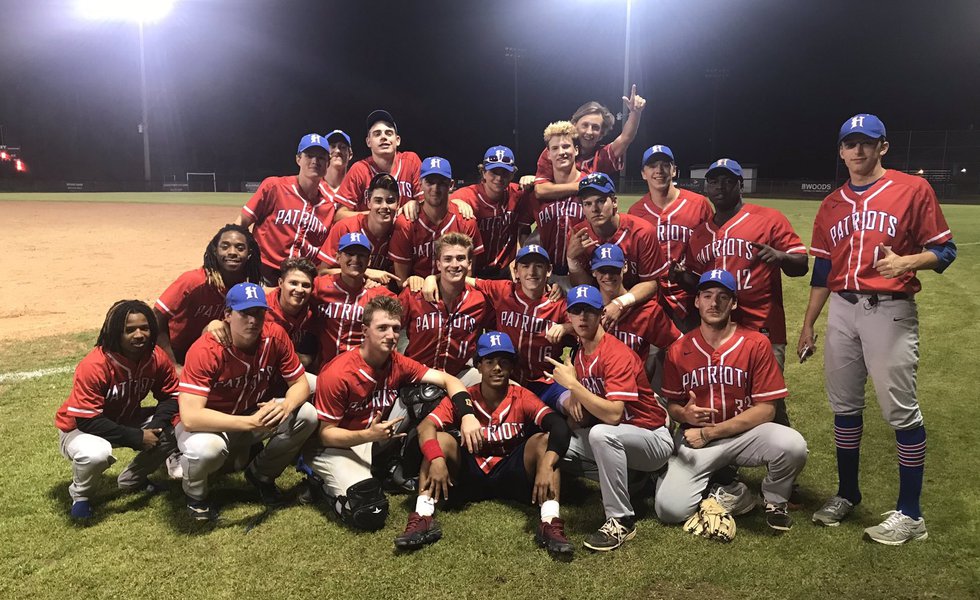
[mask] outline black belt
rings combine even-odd
[[[874,306],[881,300],[903,300],[911,298],[909,294],[902,292],[886,293],[888,292],[872,292],[850,291],[847,290],[838,292],[839,296],[847,301],[851,304],[857,304],[863,297],[868,300],[869,305]]]

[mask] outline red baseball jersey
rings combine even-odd
[[[783,375],[776,362],[769,339],[757,332],[738,325],[733,336],[716,349],[707,344],[698,326],[667,349],[664,368],[662,393],[670,401],[686,405],[689,400],[689,391],[694,391],[697,407],[717,409],[712,416],[711,423],[719,423],[734,417],[758,402],[767,402],[785,398],[788,394]]]
[[[566,257],[568,237],[573,228],[584,220],[584,212],[577,195],[573,195],[558,199],[541,199],[532,194],[529,198],[529,207],[540,235],[540,245],[546,249],[557,272],[567,269],[567,261]],[[579,181],[585,177],[586,173],[580,172]]]
[[[315,406],[319,420],[350,430],[362,430],[368,428],[371,422],[379,412],[386,419],[397,398],[398,391],[402,386],[420,382],[429,368],[394,351],[387,364],[378,370],[364,362],[359,347],[340,354],[325,367],[332,377],[318,377],[315,394]]]
[[[233,347],[225,347],[211,335],[204,335],[195,342],[187,353],[187,359],[180,378],[179,392],[206,397],[206,408],[233,415],[244,415],[253,412],[259,403],[268,400],[270,383],[279,377],[288,382],[292,382],[303,376],[305,372],[285,331],[273,322],[267,320],[264,324],[254,353],[249,354]]]
[[[167,288],[155,303],[155,307],[169,318],[169,333],[172,348],[178,359],[186,353],[194,341],[198,339],[209,322],[223,317],[225,302],[225,295],[207,282],[207,277],[202,267],[182,274]]]
[[[370,156],[351,165],[345,177],[335,198],[339,204],[356,211],[366,211],[368,206],[368,186],[375,175],[385,172],[377,167],[372,157]],[[398,183],[400,199],[398,205],[402,205],[409,200],[417,198],[420,194],[420,176],[421,160],[415,152],[397,152],[390,173]]]
[[[310,326],[312,313],[309,306],[305,307],[298,316],[290,316],[285,313],[280,302],[280,287],[265,289],[268,308],[266,315],[266,320],[277,324],[286,332],[294,347],[298,344]]]
[[[467,388],[472,398],[475,415],[480,423],[484,444],[474,457],[478,465],[488,475],[495,466],[524,442],[540,425],[545,416],[553,412],[533,393],[519,385],[511,384],[505,396],[494,410],[489,410],[481,393],[481,384]],[[459,417],[456,412],[451,400],[447,397],[426,417],[441,430],[453,425],[459,426]]]
[[[638,355],[613,335],[603,335],[595,351],[591,354],[586,354],[581,348],[575,357],[574,364],[579,379],[584,387],[594,394],[610,401],[621,401],[625,404],[621,422],[647,429],[655,429],[664,425],[666,421],[666,412],[657,401],[644,370],[644,366]]]
[[[396,296],[384,286],[379,286],[368,289],[361,287],[350,288],[345,285],[340,274],[330,276],[317,277],[311,302],[312,314],[310,330],[316,335],[319,347],[317,365],[325,365],[338,355],[359,346],[363,340],[362,321],[364,307],[371,299],[379,295]]]
[[[321,195],[328,200],[334,205],[335,209],[340,207],[342,205],[338,197],[339,196],[340,186],[333,188],[322,179],[319,186]]]
[[[336,208],[332,199],[323,194],[323,185],[318,190],[318,198],[308,200],[302,196],[297,176],[267,177],[242,209],[242,216],[254,221],[253,235],[260,249],[262,263],[277,271],[284,259],[292,257],[305,257],[315,261],[333,221]]]
[[[706,197],[678,187],[680,195],[662,209],[651,200],[649,192],[629,208],[628,214],[645,219],[655,226],[663,255],[668,262],[684,263],[688,245],[693,231],[711,218],[713,214],[710,203]],[[676,315],[683,317],[693,310],[693,297],[680,285],[669,280],[669,270],[663,273],[658,281],[660,292],[659,298],[661,303]]]
[[[649,356],[651,345],[662,349],[668,347],[682,335],[661,306],[656,301],[650,301],[638,307],[632,307],[608,332],[615,336],[634,352],[638,354],[644,364]]]
[[[447,306],[443,300],[429,302],[424,299],[421,291],[413,293],[406,287],[398,297],[404,309],[402,320],[408,340],[404,355],[432,368],[456,375],[475,352],[477,339],[492,318],[492,309],[488,306],[486,297],[477,289],[468,285],[452,307]]]
[[[576,158],[576,167],[585,174],[600,172],[613,176],[623,169],[623,157],[615,157],[609,144],[598,144],[595,152],[590,158],[584,158],[580,156]],[[535,178],[535,183],[552,182],[554,177],[553,166],[548,154],[548,150],[546,147],[539,156]]]
[[[76,418],[104,417],[120,425],[140,426],[140,402],[151,392],[158,402],[177,398],[178,382],[174,367],[166,353],[157,346],[150,356],[136,363],[120,354],[105,351],[100,347],[96,347],[85,356],[75,369],[71,394],[56,413],[55,424],[61,431],[69,432],[77,428]]]
[[[790,254],[806,254],[806,248],[784,215],[776,210],[746,203],[742,209],[723,225],[717,226],[709,219],[692,234],[686,257],[686,268],[698,276],[711,269],[726,269],[735,276],[738,286],[738,307],[733,315],[735,320],[742,325],[759,331],[768,336],[773,344],[786,344],[786,332],[780,267],[757,260],[758,251],[750,244],[761,243]]]
[[[667,272],[668,264],[662,252],[656,229],[643,219],[627,214],[619,214],[619,228],[609,238],[600,238],[586,219],[574,226],[572,232],[584,229],[588,231],[589,238],[598,245],[608,243],[616,245],[622,250],[628,266],[626,277],[627,285],[631,286],[638,281],[642,282],[659,280],[662,275]],[[590,272],[591,255],[582,264],[583,268]]]
[[[870,188],[858,195],[845,184],[826,197],[818,210],[814,225],[810,251],[813,256],[831,260],[831,268],[827,286],[833,291],[847,290],[916,293],[922,288],[913,271],[894,279],[883,278],[873,266],[880,257],[878,245],[883,244],[898,255],[918,254],[926,245],[939,245],[951,240],[952,236],[933,189],[925,179],[886,169],[885,175]]]
[[[387,235],[381,238],[377,238],[371,234],[367,225],[368,214],[360,214],[337,221],[332,227],[325,242],[320,250],[319,260],[330,267],[338,267],[336,257],[338,252],[340,239],[348,233],[362,233],[371,244],[372,248],[368,265],[369,268],[392,272],[392,263],[389,256],[389,242],[394,228],[390,229]]]
[[[445,233],[458,232],[468,235],[473,241],[472,253],[474,260],[485,251],[480,233],[475,219],[463,219],[454,204],[449,203],[447,213],[439,223],[433,223],[421,208],[416,221],[409,221],[403,214],[397,217],[389,246],[389,256],[393,262],[412,265],[411,274],[426,277],[437,273],[434,254],[434,242]]]
[[[516,183],[511,183],[507,189],[505,201],[501,203],[490,200],[482,184],[471,185],[452,192],[451,198],[463,200],[473,208],[477,223],[485,249],[481,264],[489,267],[506,268],[515,257],[518,240],[518,233],[521,228],[529,228],[534,221],[528,209],[529,198],[534,191],[524,191]]]
[[[551,344],[544,335],[551,326],[566,322],[566,299],[553,301],[545,295],[535,300],[528,298],[518,284],[512,281],[476,279],[476,286],[486,297],[496,313],[495,329],[508,334],[517,352],[519,369],[511,376],[521,384],[534,381],[550,381],[545,373],[550,373],[553,367],[545,358],[560,359],[564,344]]]

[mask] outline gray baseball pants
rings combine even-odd
[[[110,442],[101,437],[75,429],[69,432],[60,431],[60,448],[62,455],[72,461],[72,482],[69,487],[69,493],[73,502],[89,500],[98,476],[110,467],[116,460],[113,454]],[[126,468],[117,478],[117,483],[120,489],[135,489],[144,483],[147,477],[159,468],[176,447],[176,441],[172,434],[164,434],[157,446],[149,450],[140,451]]]

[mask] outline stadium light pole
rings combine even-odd
[[[629,76],[630,54],[632,0],[626,0],[626,26],[625,39],[623,96],[628,99],[630,95],[630,83]],[[628,162],[624,155],[623,167],[620,172],[619,189],[620,194],[625,192],[627,169]],[[622,115],[623,125],[628,117],[626,100],[623,103]]]
[[[514,126],[513,130],[514,140],[514,146],[513,150],[516,156],[520,157],[519,138],[519,113],[518,90],[518,67],[520,59],[523,58],[525,50],[523,48],[511,47],[505,47],[505,57],[513,59],[514,91]]]
[[[141,108],[141,121],[139,129],[143,141],[144,171],[145,184],[149,189],[151,174],[148,117],[148,104],[146,80],[144,24],[158,21],[165,17],[173,8],[174,0],[79,0],[78,5],[79,12],[84,18],[92,20],[123,21],[134,22],[138,25]]]

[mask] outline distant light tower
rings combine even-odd
[[[173,8],[174,0],[78,0],[78,12],[84,19],[108,21],[126,21],[138,23],[139,40],[140,87],[142,110],[142,118],[138,128],[143,140],[144,168],[144,176],[148,189],[151,179],[151,174],[148,119],[148,104],[146,86],[146,75],[144,41],[144,24],[156,22],[165,17]]]
[[[513,84],[514,90],[514,102],[513,149],[515,156],[520,157],[519,140],[519,116],[518,83],[518,68],[520,60],[524,55],[526,49],[514,47],[505,47],[505,57],[513,59],[513,74],[514,80]]]
[[[631,12],[632,0],[626,0],[626,22],[624,62],[623,89],[623,95],[626,99],[630,97],[631,85],[629,77],[631,28]],[[625,193],[627,166],[628,162],[624,155],[623,167],[620,172],[619,189],[619,193]],[[622,121],[624,125],[628,116],[627,112],[626,101],[624,100],[622,112]]]

